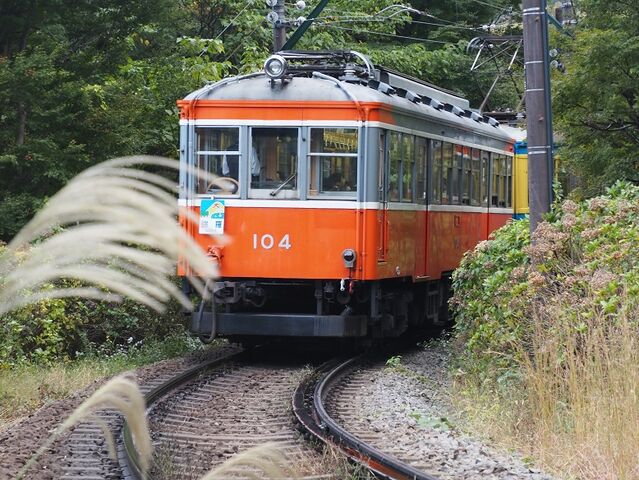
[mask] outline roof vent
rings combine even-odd
[[[491,117],[488,117],[488,122],[491,126],[496,127],[497,127],[501,124],[498,121]]]
[[[432,98],[427,96],[422,96],[421,99],[424,104],[428,105],[437,110],[441,110],[444,109],[444,104],[435,99]]]
[[[464,110],[464,116],[473,120],[477,122],[481,122],[483,118],[482,115],[478,114],[478,113],[471,110]]]
[[[447,103],[444,106],[444,110],[448,112],[452,113],[458,116],[463,116],[464,114],[464,110],[454,105]]]
[[[420,103],[422,100],[419,95],[409,90],[404,89],[402,88],[396,87],[396,91],[398,96],[405,98],[413,103]]]
[[[386,83],[379,81],[371,79],[372,80],[369,80],[368,86],[382,93],[389,95],[395,94],[397,92],[396,91],[393,87]]]

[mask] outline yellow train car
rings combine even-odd
[[[513,207],[514,211],[513,216],[516,219],[520,219],[529,214],[528,179],[528,167],[527,142],[517,142],[514,147],[515,151],[513,168],[514,170],[512,179],[513,183]]]

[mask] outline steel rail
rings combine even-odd
[[[165,382],[149,391],[144,396],[147,412],[152,404],[171,391],[189,381],[201,373],[207,370],[221,365],[231,360],[238,360],[248,355],[253,350],[244,350],[206,361],[182,372]],[[122,430],[122,443],[124,452],[120,452],[125,467],[128,471],[123,472],[125,478],[130,478],[138,480],[143,478],[140,457],[134,443],[132,434],[128,423],[125,419]]]
[[[340,448],[346,455],[356,462],[365,466],[378,476],[384,478],[392,480],[438,480],[436,477],[421,471],[393,457],[362,441],[342,428],[327,412],[324,406],[324,402],[331,389],[343,376],[354,368],[361,361],[361,357],[354,357],[344,361],[334,361],[326,363],[300,384],[293,396],[293,411],[299,421],[308,432],[325,443],[333,444]]]

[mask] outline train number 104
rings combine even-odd
[[[253,234],[252,239],[253,245],[253,249],[256,250],[260,248],[268,250],[272,249],[276,245],[274,236],[270,234],[257,235],[259,234]],[[281,238],[277,244],[277,248],[285,249],[287,250],[291,248],[290,238],[289,234],[284,234]]]

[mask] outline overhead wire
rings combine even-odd
[[[448,44],[451,42],[423,38],[406,36],[366,30],[349,28],[332,25],[319,25],[317,26],[332,28],[340,30],[353,32],[356,33],[376,35],[417,41],[434,43],[441,44]]]
[[[248,7],[253,5],[254,1],[255,0],[248,0],[246,5],[245,6],[231,21],[215,38],[216,39],[217,39],[223,34],[227,31],[227,29],[231,27],[238,18],[246,11]]]
[[[497,10],[502,10],[506,7],[502,6],[499,6],[491,3],[485,2],[481,0],[470,0],[472,1],[479,4],[487,6],[493,8]]]
[[[482,29],[477,27],[471,27],[459,24],[446,24],[420,21],[416,20],[408,20],[404,23],[411,23],[434,26],[464,30],[478,31],[482,31]],[[361,18],[363,19],[343,20],[329,20],[317,23],[319,25],[332,25],[336,23],[353,23],[360,22],[365,23],[380,22],[384,22],[387,18],[379,19],[369,19]]]

